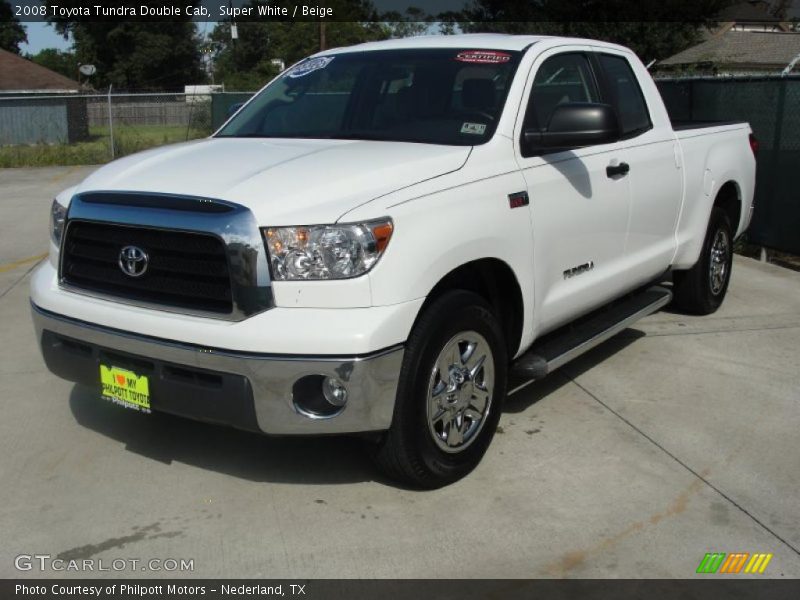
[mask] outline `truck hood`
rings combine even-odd
[[[470,147],[370,141],[246,138],[210,138],[150,150],[115,161],[97,170],[76,188],[76,192],[97,191],[136,191],[188,195],[227,200],[249,207],[261,225],[291,225],[335,222],[343,214],[364,203],[404,187],[457,170],[462,167],[470,153]]]

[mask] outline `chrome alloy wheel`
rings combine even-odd
[[[711,293],[716,296],[721,292],[724,286],[728,272],[728,261],[730,250],[730,246],[729,237],[726,231],[719,229],[716,233],[711,248],[709,275],[709,283]]]
[[[495,382],[495,363],[491,348],[485,338],[475,331],[463,331],[452,337],[441,351],[432,370],[428,388],[427,409],[429,429],[437,446],[445,452],[456,453],[465,450],[478,436],[489,414]]]

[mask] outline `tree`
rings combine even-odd
[[[57,31],[65,36],[71,33],[74,44],[75,55],[80,64],[94,64],[98,71],[92,78],[92,83],[97,87],[105,87],[111,84],[118,90],[137,91],[183,91],[183,85],[205,83],[206,76],[202,66],[199,41],[196,28],[187,15],[182,20],[124,21],[107,22],[52,20]],[[82,0],[58,0],[59,6],[80,5]],[[138,4],[161,4],[156,0],[139,0]],[[194,0],[187,0],[186,4],[193,4]]]
[[[228,90],[249,91],[259,89],[280,71],[270,60],[279,57],[272,52],[265,52],[270,46],[270,23],[260,22],[243,22],[237,24],[238,39],[231,40],[230,23],[218,23],[211,35],[212,57],[215,83],[223,83]]]
[[[6,0],[0,0],[0,48],[16,54],[21,54],[20,44],[27,42],[27,36],[25,28],[14,15],[11,4]]]
[[[425,34],[433,21],[433,17],[426,14],[423,10],[413,6],[406,9],[404,14],[395,11],[382,14],[380,19],[384,20],[391,31],[391,38],[400,38],[417,36]]]
[[[459,22],[462,18],[461,13],[450,11],[445,13],[441,13],[436,17],[439,21],[439,29],[438,33],[441,35],[453,35],[460,32]]]
[[[224,83],[226,89],[249,90],[259,89],[278,73],[280,69],[271,61],[280,60],[288,67],[299,60],[320,50],[320,21],[304,21],[299,19],[292,21],[245,21],[237,23],[238,39],[231,40],[229,22],[218,23],[211,35],[212,53],[214,60],[214,79],[216,83]],[[328,0],[325,5],[334,8],[337,21],[324,23],[326,47],[347,46],[364,42],[390,38],[393,29],[385,23],[375,21],[376,15],[369,2],[361,0]],[[263,0],[251,0],[250,5],[257,6]],[[270,5],[275,6],[281,3],[272,1]]]
[[[561,0],[532,0],[512,3],[502,0],[476,0],[471,7],[462,12],[465,22],[459,24],[465,32],[500,32],[520,34],[546,34],[593,38],[621,44],[632,48],[643,61],[666,58],[700,41],[703,27],[711,25],[721,10],[732,4],[736,0],[667,0],[633,3],[626,0],[579,0],[568,2]],[[620,15],[624,15],[626,21],[618,21]]]
[[[79,77],[78,70],[78,61],[74,53],[70,51],[63,51],[52,48],[46,48],[34,55],[29,55],[25,57],[40,65],[67,77],[74,80]]]

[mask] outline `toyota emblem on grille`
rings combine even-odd
[[[147,253],[142,249],[136,246],[125,246],[120,250],[118,262],[120,269],[127,275],[131,277],[140,277],[146,272],[149,264],[149,258]]]

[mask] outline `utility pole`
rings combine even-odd
[[[327,49],[326,30],[326,24],[324,18],[320,18],[319,25],[319,50],[322,51]],[[324,0],[320,0],[320,5],[324,8],[326,4]]]

